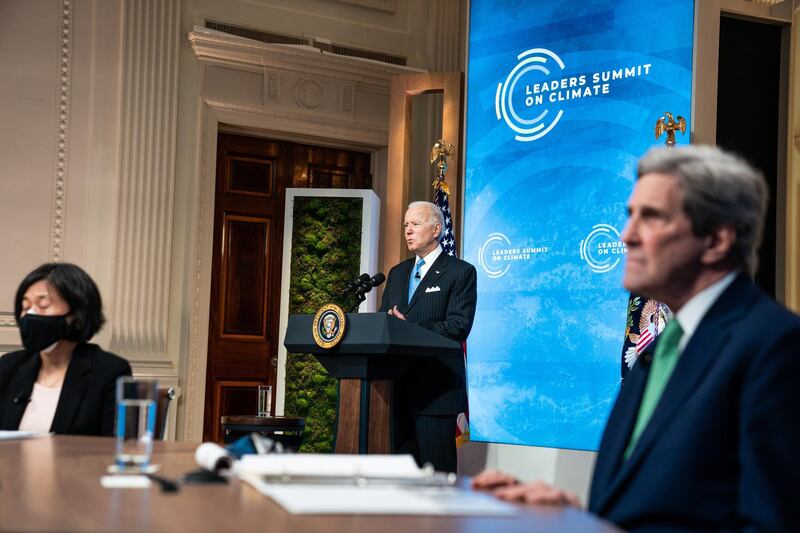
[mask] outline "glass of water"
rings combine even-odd
[[[268,385],[258,385],[258,406],[257,417],[271,417],[271,399],[272,387]]]
[[[155,469],[151,465],[152,450],[157,407],[158,381],[153,379],[141,379],[129,377],[121,377],[117,380],[116,391],[116,403],[115,436],[116,440],[115,463],[115,470],[122,472],[149,472]]]

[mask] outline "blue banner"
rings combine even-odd
[[[620,384],[620,355],[625,333],[628,294],[621,286],[625,247],[620,238],[625,221],[625,205],[633,187],[637,160],[655,141],[656,121],[667,112],[686,120],[686,134],[677,133],[678,143],[688,142],[691,95],[693,0],[604,0],[515,2],[498,0],[471,0],[469,41],[464,236],[464,256],[478,268],[478,302],[475,323],[468,342],[467,365],[471,440],[589,450],[595,450]]]

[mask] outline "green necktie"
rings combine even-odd
[[[659,401],[672,373],[680,355],[678,348],[683,332],[677,319],[673,318],[667,325],[656,346],[655,352],[632,435],[624,454],[625,461],[631,455],[640,437],[647,425]]]

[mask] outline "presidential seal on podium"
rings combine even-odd
[[[312,332],[314,340],[319,347],[327,349],[335,346],[341,341],[344,336],[346,328],[346,317],[344,312],[337,304],[329,303],[321,307],[317,312],[312,323]]]

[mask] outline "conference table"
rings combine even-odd
[[[113,457],[114,443],[111,438],[66,436],[50,436],[33,439],[0,441],[0,530],[31,531],[267,531],[274,533],[322,531],[327,533],[379,531],[383,533],[466,532],[515,532],[558,531],[603,532],[619,531],[610,524],[578,509],[520,506],[518,516],[507,518],[418,516],[339,515],[292,515],[245,483],[232,479],[226,484],[183,485],[177,493],[163,492],[155,482],[147,489],[102,488],[100,481]],[[153,462],[161,465],[160,476],[174,478],[197,468],[193,458],[196,444],[184,442],[156,442],[154,448]]]

